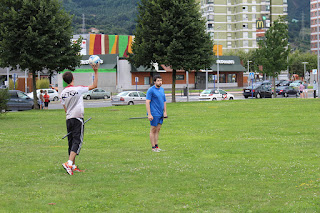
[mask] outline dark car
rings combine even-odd
[[[282,80],[284,79],[275,81],[276,88],[277,87],[282,86],[282,83],[288,80]]]
[[[272,92],[271,87],[264,85],[256,85],[256,83],[253,87],[253,91],[252,88],[252,85],[250,88],[250,86],[244,89],[243,90],[243,94],[245,98],[251,97],[253,92],[253,97],[260,98],[271,98],[272,96]]]
[[[293,82],[289,80],[285,80],[287,81],[283,81],[280,85],[281,86],[288,86]]]
[[[25,93],[18,90],[9,90],[9,99],[7,103],[8,110],[29,110],[34,108],[34,106],[33,99],[32,99],[25,94]]]
[[[293,95],[298,96],[298,91],[296,90],[291,86],[281,86],[276,88],[276,93],[279,95],[283,95],[284,97],[288,97],[289,95]]]

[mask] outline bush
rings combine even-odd
[[[36,83],[36,88],[39,89],[44,89],[49,88],[50,83],[48,78],[42,78],[44,79],[37,80]]]
[[[0,114],[4,112],[5,112],[6,109],[7,111],[7,104],[9,97],[8,89],[0,89]]]
[[[14,90],[14,83],[12,79],[9,79],[9,90]],[[15,86],[16,91],[18,87],[18,82],[16,79]]]

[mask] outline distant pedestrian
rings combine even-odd
[[[43,94],[43,90],[40,90],[39,99],[39,105],[40,109],[43,109],[44,105],[44,99]]]
[[[43,96],[44,98],[44,109],[48,109],[48,106],[50,101],[50,97],[45,89],[45,95]]]
[[[303,94],[304,90],[304,85],[301,83],[299,86],[299,90],[300,98],[303,98],[304,96],[304,92]]]
[[[308,84],[305,80],[303,86],[304,84],[304,91],[303,89],[304,97],[304,98],[308,98]]]

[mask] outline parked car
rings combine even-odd
[[[37,96],[39,99],[40,91],[41,90],[43,90],[43,95],[45,94],[44,91],[48,91],[47,92],[49,96],[50,101],[57,101],[59,100],[59,96],[58,92],[54,89],[49,88],[47,89],[39,89],[35,92],[37,92]],[[33,92],[27,94],[29,97],[33,99]]]
[[[276,87],[282,86],[282,83],[288,80],[282,80],[284,79],[280,80],[276,80],[275,83]]]
[[[226,92],[226,91],[219,89],[207,89],[203,91],[202,91],[199,97],[199,100],[209,101],[220,100],[232,100],[234,99],[234,95],[231,94]]]
[[[295,87],[299,87],[301,83],[302,84],[304,83],[300,80],[295,80],[297,81],[293,81],[292,84],[291,82],[289,86]]]
[[[276,93],[279,95],[283,95],[284,97],[288,97],[289,95],[293,95],[298,96],[298,91],[291,86],[281,86],[276,88]]]
[[[83,98],[88,100],[93,99],[105,99],[110,98],[111,95],[110,92],[106,92],[105,90],[98,88],[91,90],[86,93],[83,94]]]
[[[247,87],[243,89],[243,94],[245,98],[251,97],[253,91],[253,97],[260,98],[271,98],[273,93],[271,89],[271,87],[263,85],[253,85],[253,89],[252,91],[252,86]]]
[[[117,95],[112,97],[111,100],[111,104],[114,105],[130,105],[139,104],[143,103],[144,104],[146,100],[146,94],[140,91],[124,91],[126,92],[122,92]]]
[[[33,99],[31,98],[23,92],[18,90],[9,90],[9,99],[7,103],[8,110],[29,110],[34,108],[34,106]]]
[[[267,87],[271,87],[272,86],[272,82],[268,80],[264,80],[266,81],[258,81],[253,83],[256,85],[263,85]]]
[[[281,81],[280,86],[288,86],[293,82],[290,80],[286,80],[282,82]]]

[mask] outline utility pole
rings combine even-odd
[[[82,14],[82,34],[85,34],[86,30],[85,25],[85,16],[86,15]]]

